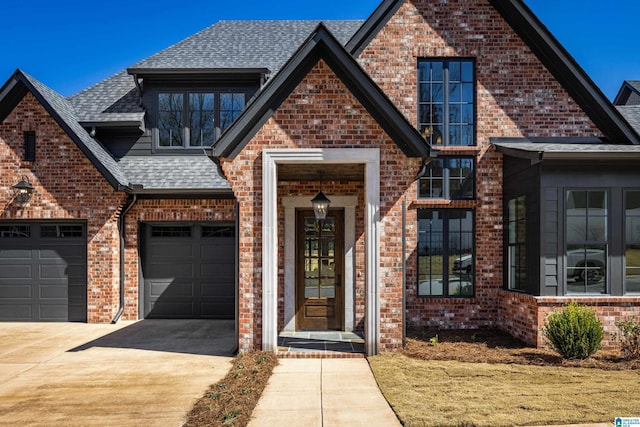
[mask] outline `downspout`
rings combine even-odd
[[[404,349],[406,346],[406,286],[407,282],[406,269],[407,265],[406,264],[406,196],[402,203],[402,345]]]
[[[111,323],[116,324],[123,313],[125,306],[125,232],[125,216],[130,209],[134,206],[137,200],[137,194],[131,194],[131,197],[128,198],[118,219],[118,226],[120,237],[120,252],[119,256],[120,272],[120,288],[119,309]]]

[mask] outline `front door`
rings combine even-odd
[[[330,210],[325,221],[316,221],[313,211],[299,210],[297,214],[296,228],[297,238],[296,251],[297,255],[296,266],[296,299],[297,303],[296,326],[298,330],[342,330],[344,259],[344,219],[343,210]]]

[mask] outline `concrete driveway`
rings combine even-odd
[[[234,345],[233,321],[201,320],[144,320],[136,322],[122,322],[116,325],[101,325],[70,323],[0,323],[0,425],[63,426],[180,426],[186,413],[207,388],[225,375],[230,367],[231,355]]]

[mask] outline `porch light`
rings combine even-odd
[[[20,182],[13,186],[14,190],[14,194],[17,201],[21,203],[25,203],[30,200],[35,189],[26,176],[22,176],[22,178]]]
[[[315,218],[317,221],[325,220],[330,204],[330,200],[324,195],[322,191],[319,191],[317,195],[311,200],[314,212]]]

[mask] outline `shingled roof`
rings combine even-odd
[[[78,112],[78,117],[81,122],[95,124],[118,120],[141,120],[144,110],[139,105],[139,100],[133,78],[127,71],[138,72],[142,70],[221,69],[263,68],[270,70],[270,76],[275,75],[321,21],[342,44],[346,43],[364,22],[359,20],[338,20],[330,21],[308,20],[275,20],[273,21],[220,21],[181,41],[84,90],[70,97],[69,100]]]

